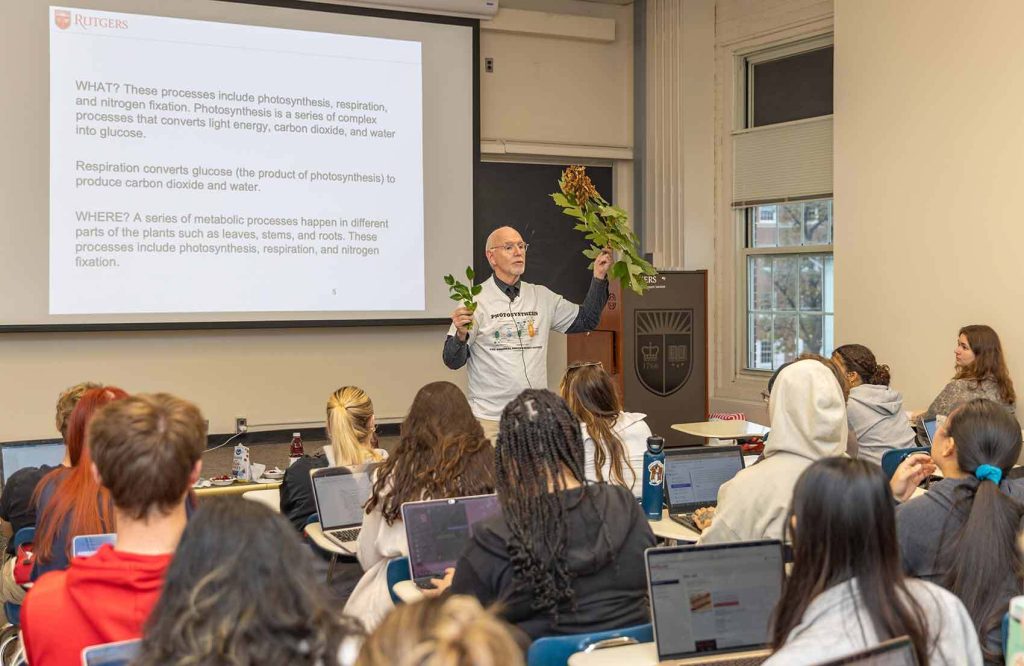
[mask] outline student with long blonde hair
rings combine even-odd
[[[448,597],[440,597],[398,606],[363,644],[356,666],[517,666],[524,664],[522,651],[513,638],[507,625],[490,611],[485,610],[475,598],[456,595]]]
[[[304,456],[291,465],[285,474],[280,491],[280,510],[298,530],[302,530],[308,518],[316,512],[310,475],[311,470],[333,466],[354,466],[381,461],[387,456],[387,452],[376,448],[376,427],[373,404],[366,392],[356,386],[342,386],[329,396],[326,406],[326,431],[329,444],[322,452],[312,456]]]

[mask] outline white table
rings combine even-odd
[[[630,666],[656,666],[658,662],[657,648],[654,642],[595,650],[589,653],[581,652],[571,655],[568,661],[568,666],[622,666],[626,664]]]
[[[331,584],[338,556],[344,556],[350,558],[355,557],[355,553],[343,548],[325,537],[320,522],[314,522],[306,525],[304,529],[305,534],[312,540],[315,545],[331,554],[331,558],[327,575],[327,582]]]
[[[648,521],[653,533],[660,538],[676,542],[680,541],[691,542],[695,542],[700,536],[700,534],[672,520],[669,516],[668,509],[663,509],[661,520],[650,520]]]
[[[755,437],[762,437],[768,433],[770,428],[751,422],[730,420],[728,421],[709,421],[674,424],[670,426],[674,430],[698,437],[724,439],[741,439]]]

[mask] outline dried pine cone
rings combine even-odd
[[[584,166],[574,165],[566,168],[562,174],[563,182],[563,190],[567,195],[571,195],[578,206],[584,205],[589,199],[599,197],[598,193],[592,182],[586,172]]]

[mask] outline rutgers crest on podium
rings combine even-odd
[[[666,271],[648,280],[649,288],[642,297],[628,291],[623,294],[623,357],[627,365],[623,370],[624,399],[626,410],[645,413],[653,433],[665,437],[667,446],[674,446],[703,443],[669,428],[674,423],[706,420],[708,407],[707,384],[707,276],[705,271]]]

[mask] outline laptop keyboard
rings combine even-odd
[[[356,541],[359,535],[361,528],[352,528],[350,529],[345,529],[328,531],[327,533],[335,539],[342,542]]]
[[[697,525],[693,518],[693,513],[675,513],[670,514],[670,518],[674,521],[698,533],[702,533],[702,529]]]

